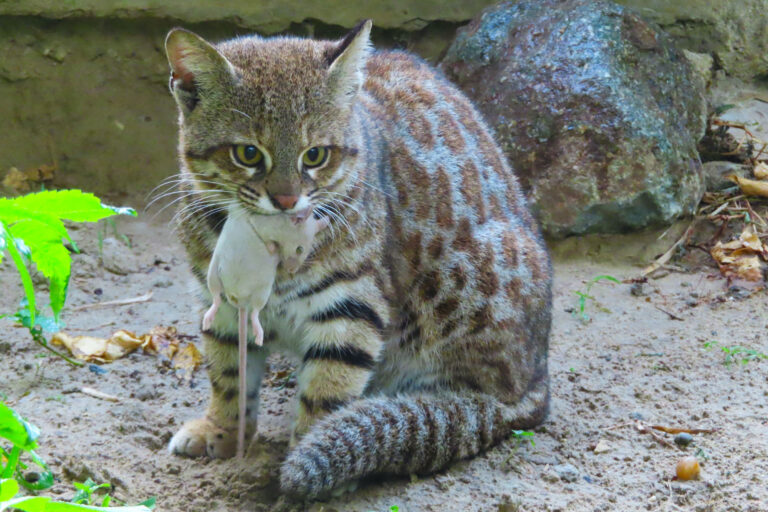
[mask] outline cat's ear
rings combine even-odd
[[[341,40],[329,49],[326,57],[328,65],[328,82],[331,93],[337,102],[348,101],[357,94],[364,81],[364,69],[370,49],[370,33],[372,26],[372,20],[363,20]]]
[[[188,113],[193,110],[206,90],[220,86],[222,82],[235,80],[237,75],[234,66],[210,44],[196,34],[181,28],[175,28],[166,36],[165,47],[171,70],[170,89],[180,106]]]

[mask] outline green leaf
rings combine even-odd
[[[17,494],[19,490],[19,486],[17,482],[13,479],[2,479],[0,482],[0,502],[9,500]]]
[[[59,218],[77,222],[94,222],[107,217],[118,214],[126,214],[135,216],[136,212],[132,209],[107,206],[102,204],[100,199],[91,193],[85,193],[79,190],[73,189],[71,190],[45,191],[8,200],[18,207],[35,212],[49,214]]]
[[[24,240],[29,248],[30,258],[37,268],[50,281],[50,301],[56,322],[64,303],[71,270],[71,260],[70,253],[61,242],[61,236],[53,229],[46,225],[36,221],[22,221],[8,228],[14,238]]]
[[[152,497],[138,504],[144,506],[151,510],[154,509],[156,502],[157,498],[156,497]]]
[[[40,212],[23,208],[16,205],[9,199],[0,199],[0,219],[6,224],[10,226],[18,222],[29,221],[35,221],[44,224],[57,232],[60,238],[66,238],[71,241],[71,239],[63,223],[58,217],[45,212]]]
[[[10,254],[20,276],[28,303],[28,309],[30,313],[30,324],[34,325],[36,309],[34,290],[33,284],[28,270],[19,250],[19,246],[21,246],[8,230],[7,226],[0,220],[0,234],[4,237],[7,249]]]
[[[48,502],[49,504],[52,498],[46,497],[30,497],[26,496],[24,497],[15,498],[8,501],[0,501],[0,512],[11,509],[16,510],[20,510],[24,512],[46,512]]]
[[[0,401],[0,437],[7,439],[15,446],[25,451],[29,451],[34,450],[37,446],[36,441],[40,434],[39,429],[26,421],[12,409]]]

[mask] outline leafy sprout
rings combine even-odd
[[[70,251],[77,253],[79,249],[68,233],[64,221],[77,222],[93,222],[116,215],[137,215],[133,209],[104,205],[95,195],[77,190],[62,190],[58,191],[44,191],[15,198],[0,198],[0,262],[6,251],[10,256],[21,279],[26,301],[15,316],[18,322],[28,328],[34,340],[45,348],[75,364],[79,364],[48,346],[42,330],[58,330],[60,314],[65,302],[71,269]],[[53,315],[53,323],[38,322],[40,314],[37,306],[34,287],[29,268],[31,262],[49,282],[50,304]],[[65,239],[69,244],[69,249],[64,243]]]
[[[616,278],[609,275],[599,275],[588,281],[583,291],[573,291],[578,297],[578,311],[574,310],[573,314],[578,317],[584,322],[589,321],[589,316],[585,313],[587,300],[596,300],[590,294],[591,288],[597,283],[602,280],[607,280],[620,285],[620,281]]]
[[[723,345],[716,341],[711,341],[704,344],[704,349],[711,349],[718,348],[725,354],[725,358],[723,364],[729,365],[735,362],[739,362],[743,364],[763,359],[768,359],[768,355],[759,351],[738,345],[727,346]]]
[[[137,506],[106,508],[112,499],[107,495],[101,498],[100,506],[95,505],[97,498],[93,492],[99,489],[109,488],[109,484],[97,484],[90,479],[83,483],[74,483],[78,491],[71,503],[55,502],[50,497],[38,496],[25,496],[19,492],[22,486],[32,493],[53,487],[54,481],[53,474],[45,463],[34,451],[38,447],[37,442],[40,432],[35,426],[25,420],[6,404],[0,401],[0,441],[10,442],[8,451],[0,442],[0,512],[8,510],[17,510],[25,512],[72,512],[85,510],[96,511],[129,512],[150,512],[154,505],[154,497]],[[34,481],[28,481],[22,472],[28,468],[27,464],[22,460],[22,456],[40,468]]]

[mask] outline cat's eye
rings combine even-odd
[[[304,152],[301,159],[302,165],[306,168],[317,168],[325,163],[330,153],[329,149],[325,147],[321,147],[311,147]]]
[[[233,145],[231,151],[233,160],[238,164],[245,167],[256,167],[262,164],[264,159],[264,155],[260,149],[254,145]]]

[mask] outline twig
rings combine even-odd
[[[149,301],[153,296],[153,291],[149,291],[144,295],[128,299],[116,300],[83,305],[72,308],[72,311],[80,311],[88,309],[106,307],[127,305]]]
[[[684,319],[668,311],[663,309],[657,305],[652,305],[658,310],[668,315],[671,319],[676,320],[683,321]]]
[[[104,400],[112,402],[121,402],[120,398],[116,396],[107,394],[92,388],[88,387],[83,387],[79,390],[85,394],[91,396],[95,398]]]
[[[29,329],[31,336],[35,342],[44,348],[71,364],[75,366],[83,366],[84,363],[73,359],[51,347],[48,342],[42,334],[42,330],[38,328],[34,329]]]
[[[670,434],[688,433],[691,434],[703,434],[716,433],[721,429],[695,429],[683,428],[667,427],[659,425],[651,425],[650,428],[657,430]]]
[[[635,424],[637,431],[641,433],[646,433],[650,435],[654,440],[663,445],[670,448],[679,448],[679,447],[668,441],[658,434],[648,425],[644,422],[638,420]]]
[[[750,138],[760,142],[751,132],[747,129],[745,124],[725,121],[721,119],[713,119],[712,122],[715,126],[725,126],[730,128],[734,128],[743,130]]]
[[[658,269],[669,261],[674,253],[674,252],[678,246],[685,242],[692,233],[695,225],[699,219],[694,219],[685,231],[683,235],[660,257],[654,262],[642,271],[641,275],[645,276],[653,272]]]

